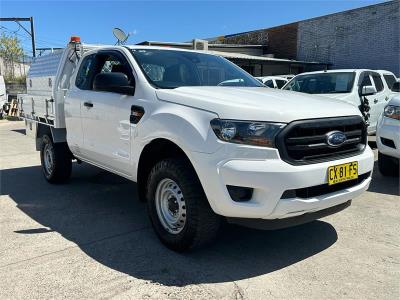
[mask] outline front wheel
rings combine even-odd
[[[52,139],[49,136],[45,135],[42,138],[42,144],[40,154],[43,173],[47,181],[51,183],[61,183],[66,181],[70,178],[72,167],[72,157],[70,152],[66,143],[53,143]]]
[[[211,242],[217,235],[221,222],[221,217],[217,215],[212,211],[198,178],[193,168],[189,163],[182,159],[169,159],[158,162],[153,168],[148,178],[147,193],[148,212],[154,229],[159,238],[168,248],[180,252],[197,248]]]

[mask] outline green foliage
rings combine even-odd
[[[14,79],[14,64],[20,62],[23,56],[23,50],[21,46],[20,42],[18,38],[14,36],[8,35],[3,32],[0,36],[0,57],[3,59],[5,67],[5,74],[7,78]]]

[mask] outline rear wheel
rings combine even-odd
[[[53,143],[52,139],[49,136],[45,135],[42,138],[42,144],[40,154],[41,158],[41,162],[43,173],[47,181],[51,183],[61,183],[66,181],[70,178],[72,167],[72,157],[70,152],[66,143]]]
[[[215,214],[212,210],[210,206],[195,172],[190,164],[182,159],[169,159],[158,162],[153,168],[149,176],[147,190],[148,211],[154,230],[162,242],[169,248],[176,251],[184,251],[194,249],[202,246],[212,241],[216,236],[221,223],[221,217]]]
[[[399,176],[399,159],[394,158],[386,155],[379,152],[378,155],[378,165],[380,173],[385,176]]]

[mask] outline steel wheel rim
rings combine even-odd
[[[155,195],[155,201],[158,218],[161,224],[169,233],[174,234],[179,234],[183,229],[186,223],[186,206],[182,191],[176,182],[169,178],[165,178],[158,183]]]
[[[53,170],[54,165],[53,156],[52,150],[53,150],[52,146],[50,144],[46,144],[44,150],[43,158],[44,160],[44,164],[45,170],[47,174],[51,174]]]

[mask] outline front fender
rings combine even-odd
[[[216,152],[222,145],[218,140],[210,126],[210,121],[218,116],[214,113],[171,103],[167,103],[155,109],[133,128],[132,157],[134,162],[138,162],[144,147],[152,141],[160,138],[168,140],[179,146],[191,161],[192,160],[190,152],[212,153]]]

